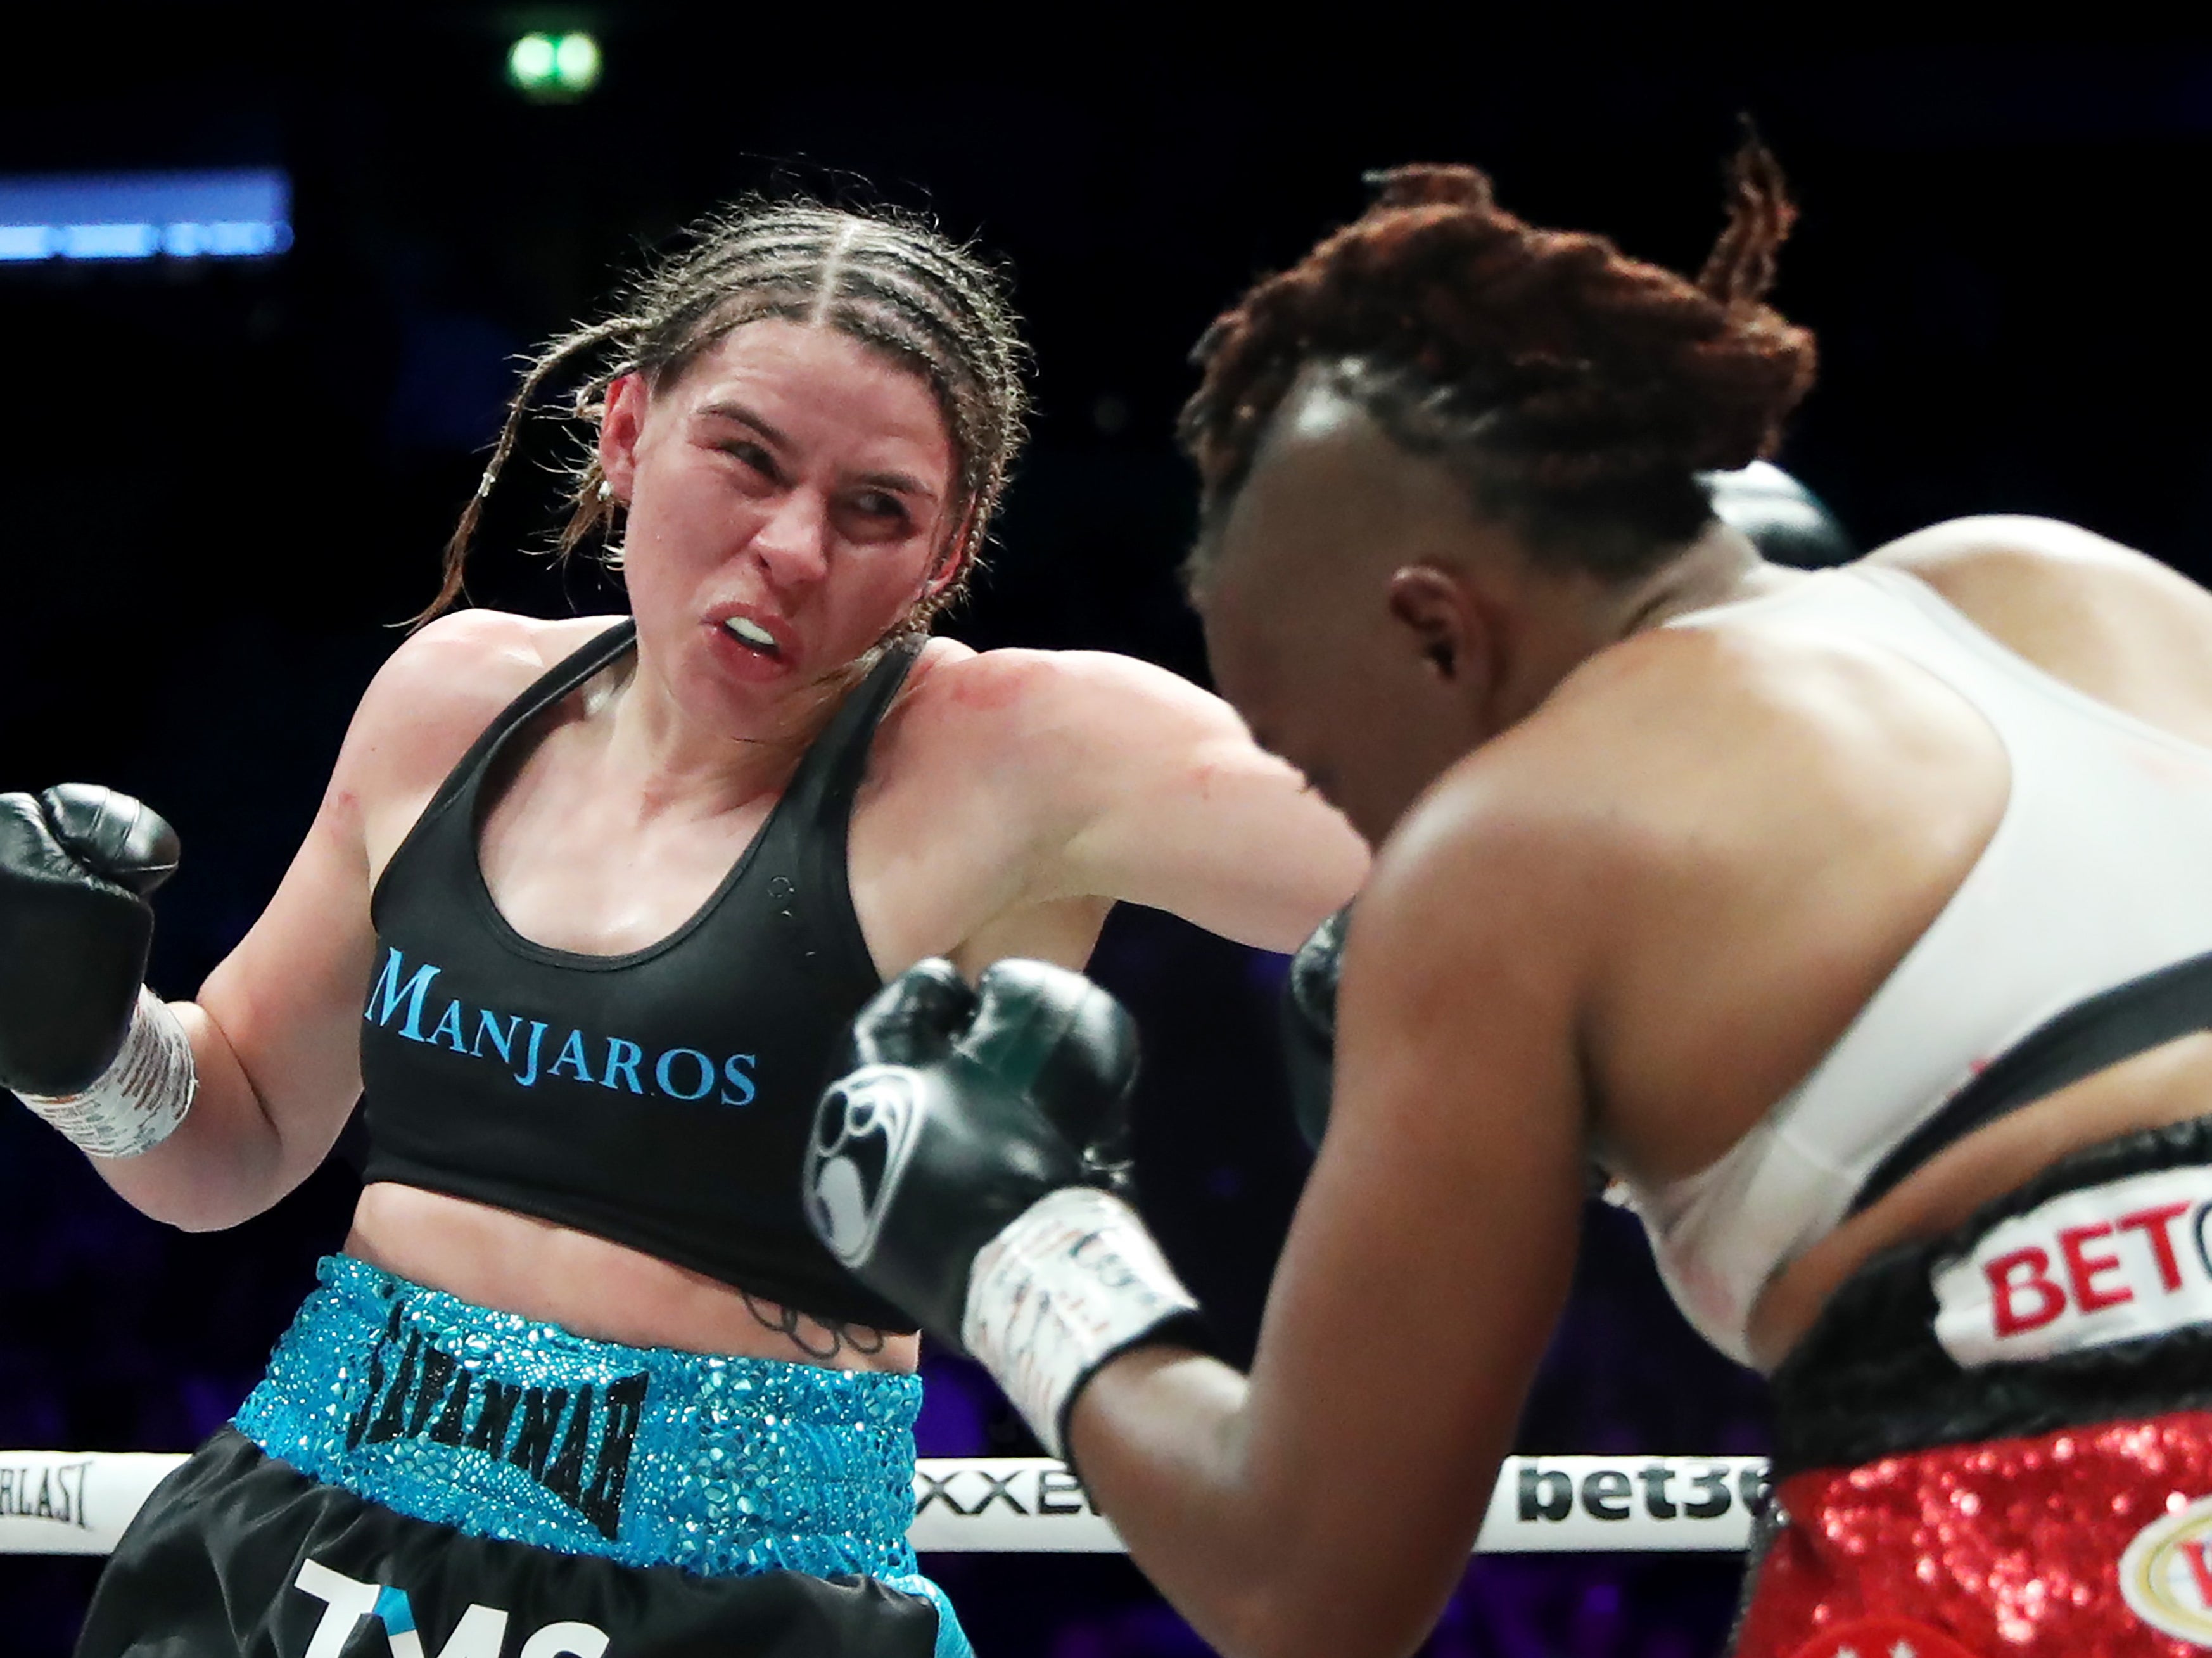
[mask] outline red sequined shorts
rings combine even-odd
[[[1915,1658],[1951,1658],[1943,1646],[1850,1627],[1871,1620],[1918,1623],[1969,1654],[2010,1658],[2182,1658],[2212,1647],[2212,1412],[2193,1412],[1896,1455],[1853,1469],[1806,1472],[1785,1481],[1775,1494],[1787,1519],[1765,1557],[1739,1638],[1738,1658],[1795,1658],[1798,1653],[1889,1658],[1901,1639]]]

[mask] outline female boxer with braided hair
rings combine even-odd
[[[363,1092],[369,1155],[353,1230],[237,1418],[157,1493],[115,1554],[86,1625],[82,1654],[336,1655],[372,1619],[398,1656],[589,1658],[719,1652],[964,1653],[960,1628],[908,1549],[917,1337],[899,1310],[854,1280],[806,1230],[798,1201],[809,1113],[850,1017],[890,973],[948,952],[970,972],[1007,953],[1080,964],[1115,899],[1157,904],[1249,941],[1288,949],[1364,874],[1359,838],[1215,701],[1162,672],[1111,656],[971,651],[925,635],[971,568],[1022,428],[1018,343],[995,276],[922,226],[795,203],[714,221],[640,284],[621,314],[560,342],[532,369],[485,477],[488,490],[540,391],[572,372],[596,435],[563,544],[612,530],[633,615],[551,623],[473,610],[431,621],[396,653],[364,697],[310,835],[268,910],[191,1004],[141,993],[151,884],[174,859],[173,836],[137,804],[87,788],[0,799],[0,1078],[92,1151],[104,1177],[146,1212],[191,1229],[227,1226],[267,1206],[318,1164]],[[441,606],[459,593],[474,505],[451,546]]]
[[[817,1223],[872,1281],[987,1362],[1043,1434],[1062,1436],[1138,1562],[1224,1653],[1358,1656],[1411,1651],[1460,1574],[1571,1274],[1588,1158],[1624,1180],[1680,1306],[1717,1347],[1774,1376],[1779,1504],[1737,1638],[1741,1658],[2185,1653],[2212,1640],[2212,597],[2145,557],[2062,524],[1998,518],[1944,524],[1818,574],[1779,569],[1709,513],[1697,477],[1765,453],[1814,377],[1814,341],[1763,301],[1791,210],[1771,158],[1753,146],[1739,159],[1729,228],[1696,282],[1507,215],[1468,168],[1399,169],[1365,216],[1249,294],[1206,337],[1184,432],[1206,490],[1194,580],[1218,680],[1262,740],[1299,766],[1380,847],[1345,944],[1331,1120],[1277,1276],[1249,1376],[1188,1351],[1189,1301],[1132,1214],[1082,1178],[1081,1124],[1133,1067],[1125,1018],[1076,975],[961,985],[921,967],[855,1027],[873,1059],[823,1098],[815,1179],[831,1188],[860,1105],[920,1100],[899,1176],[860,1220],[824,1199]],[[1020,1022],[1068,1033],[1049,1062],[1008,1060],[998,1031]],[[927,992],[942,1005],[926,1037],[891,1020]]]

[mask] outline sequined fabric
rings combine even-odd
[[[918,1378],[592,1342],[555,1326],[484,1309],[393,1277],[351,1257],[333,1256],[319,1265],[320,1288],[308,1298],[234,1424],[271,1457],[404,1514],[477,1536],[710,1576],[787,1569],[822,1576],[857,1572],[902,1583],[917,1572],[905,1533],[911,1518]]]
[[[2212,1647],[2212,1558],[2187,1538],[2156,1574],[2137,1574],[2133,1594],[2123,1594],[2121,1564],[2133,1541],[2212,1495],[2212,1413],[2191,1411],[1887,1456],[1851,1469],[1806,1472],[1784,1480],[1776,1493],[1786,1520],[1761,1564],[1735,1648],[1737,1658],[1783,1658],[1826,1649],[1821,1637],[1867,1619],[1905,1614],[1942,1631],[1973,1653],[2021,1658],[2185,1658]],[[2204,1642],[2176,1638],[2148,1622],[2132,1600],[2147,1600],[2151,1615],[2171,1627],[2203,1618]]]

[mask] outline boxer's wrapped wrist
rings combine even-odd
[[[20,1094],[25,1104],[88,1154],[110,1158],[136,1156],[164,1142],[184,1120],[197,1092],[197,1077],[189,1041],[179,1019],[161,999],[142,986],[128,1030],[115,1060],[100,1076],[76,1093],[56,1096]]]
[[[1094,1187],[1078,1186],[1057,1189],[1034,1204],[978,1252],[971,1269],[961,1333],[963,1345],[988,1369],[1050,1455],[1065,1456],[1065,1416],[1084,1383],[1105,1363],[1125,1351],[1194,1322],[1199,1305],[1179,1281],[1136,1212],[1119,1197]]]

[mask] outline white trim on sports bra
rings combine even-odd
[[[1669,625],[1785,629],[1888,649],[1950,687],[1981,714],[2003,744],[2011,765],[2010,795],[1996,831],[1948,903],[1814,1069],[1719,1160],[1690,1177],[1629,1189],[1670,1291],[1691,1322],[1724,1353],[1751,1365],[1747,1329],[1757,1298],[1777,1272],[1843,1221],[1858,1189],[1883,1158],[1988,1064],[2047,1019],[2094,994],[2212,948],[2212,752],[2087,696],[2007,649],[1910,574],[1862,564],[1808,576],[1778,592],[1675,618]]]

